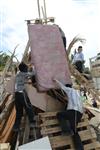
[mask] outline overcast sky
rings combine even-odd
[[[73,38],[75,36],[78,34],[82,37],[86,39],[86,42],[84,46],[83,44],[84,53],[86,61],[86,65],[90,64],[89,63],[89,58],[93,57],[94,56],[98,53],[100,52],[100,41],[99,43],[100,37],[100,29],[99,31],[100,25],[100,21],[99,23],[100,17],[100,0],[44,0],[46,1],[47,9],[47,16],[50,17],[55,17],[55,23],[59,25],[64,31],[66,35],[67,41],[67,47],[69,43]],[[25,20],[38,18],[37,0],[0,0],[0,51],[13,51],[14,47],[18,44],[19,44],[16,53],[19,59],[21,58],[28,40],[27,25],[25,21]],[[43,0],[40,0],[41,6],[43,5]],[[76,49],[78,45],[75,45]]]

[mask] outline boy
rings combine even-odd
[[[33,109],[27,94],[25,90],[25,83],[28,83],[28,77],[31,75],[28,73],[28,69],[27,65],[22,62],[22,63],[19,64],[19,71],[16,75],[15,80],[15,101],[16,117],[15,122],[13,128],[14,131],[18,131],[20,128],[21,119],[23,114],[23,108],[25,109],[26,113],[28,115],[29,123],[30,121],[30,126],[34,126],[35,121],[34,120],[34,114]]]
[[[83,65],[85,61],[84,60],[84,56],[82,52],[83,48],[82,50],[82,46],[79,46],[78,48],[78,52],[76,52],[73,58],[72,64],[73,63],[76,67],[76,69],[81,73],[83,73],[83,69],[84,71],[83,67],[84,69]]]
[[[80,99],[80,95],[79,95],[78,91],[72,88],[72,85],[66,84],[66,86],[63,85],[60,81],[56,80],[54,80],[59,87],[67,94],[68,98],[68,104],[66,110],[57,113],[57,117],[59,121],[60,125],[62,129],[62,133],[67,135],[71,134],[72,131],[73,133],[72,137],[73,139],[73,140],[76,150],[84,150],[80,137],[77,130],[77,126],[78,122],[80,122],[81,119],[83,114],[83,107],[82,103]]]

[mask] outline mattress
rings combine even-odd
[[[59,80],[60,81],[65,84],[70,84],[71,82],[71,76],[68,65],[66,54],[64,47],[62,37],[61,39],[61,34],[58,27],[55,25],[39,25],[41,24],[36,25],[32,24],[29,24],[28,27],[28,31],[30,43],[31,51],[31,63],[34,64],[35,69],[36,73],[36,77],[37,87],[39,91],[46,91],[53,88],[56,88],[56,86],[54,82],[53,81],[54,78]]]

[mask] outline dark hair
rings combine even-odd
[[[71,88],[72,88],[72,84],[67,84],[64,86]]]
[[[23,62],[22,61],[19,65],[19,70],[22,72],[27,72],[28,70],[28,66]]]
[[[78,49],[83,47],[81,46],[79,46]]]

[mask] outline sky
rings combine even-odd
[[[100,35],[100,29],[99,31],[100,24],[99,19],[100,21],[100,0],[45,0],[46,2],[47,17],[54,17],[55,19],[55,23],[59,25],[62,28],[65,33],[67,41],[67,46],[73,38],[77,35],[81,37],[86,39],[86,43],[83,46],[83,51],[86,62],[86,66],[89,66],[89,58],[96,56],[100,51],[99,46],[100,48],[100,41],[99,43]],[[13,51],[13,50],[18,43],[19,45],[16,51],[16,55],[20,61],[24,52],[28,39],[27,25],[25,20],[33,19],[38,18],[38,15],[37,0],[0,0],[0,51],[7,52],[10,54],[9,51]],[[73,47],[72,52],[73,54],[73,49],[77,48],[80,43],[78,43]],[[43,0],[40,0],[40,5],[43,6]]]

